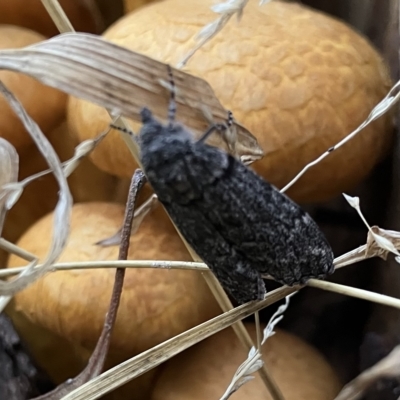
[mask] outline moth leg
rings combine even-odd
[[[227,128],[224,124],[220,124],[214,123],[216,124],[211,125],[207,130],[200,138],[197,142],[204,142],[212,133],[216,131],[221,132],[227,129]]]
[[[228,116],[226,122],[223,124],[218,124],[216,123],[210,126],[207,130],[197,142],[204,142],[212,133],[216,131],[220,134],[227,145],[229,151],[232,155],[237,156],[236,152],[236,148],[237,136],[236,129],[231,129],[233,122],[233,115],[231,111],[228,111]]]
[[[225,290],[229,292],[234,299],[240,304],[247,303],[245,302],[260,300],[264,299],[266,292],[265,285],[260,273],[240,262],[237,268],[228,270],[224,268],[218,268],[213,271],[219,281]]]

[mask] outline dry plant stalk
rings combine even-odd
[[[312,167],[316,165],[331,154],[334,151],[338,149],[353,138],[359,133],[368,125],[380,117],[387,112],[399,101],[400,97],[400,80],[394,84],[386,96],[375,106],[366,119],[362,124],[357,127],[354,131],[349,134],[338,143],[330,148],[324,153],[316,159],[309,163],[280,191],[284,192],[286,191],[291,187]]]
[[[103,369],[107,354],[109,349],[112,331],[115,324],[124,282],[125,272],[125,268],[117,268],[115,275],[114,284],[108,311],[106,317],[100,337],[86,367],[79,375],[72,379],[70,379],[58,386],[52,391],[36,398],[35,400],[58,400],[77,388],[99,375]],[[118,259],[123,261],[127,259],[133,222],[136,199],[139,191],[146,181],[144,174],[138,169],[132,178],[127,201],[124,219],[124,223],[121,234],[121,241]]]
[[[224,313],[154,347],[136,356],[101,374],[101,375],[62,398],[61,400],[92,400],[97,399],[106,394],[155,367],[197,343],[226,328],[261,309],[266,307],[284,298],[295,291],[297,288],[282,287],[267,294],[264,300],[257,302],[251,302],[235,308]]]
[[[371,386],[379,380],[385,378],[398,378],[400,375],[400,344],[391,351],[392,352],[372,367],[364,371],[356,378],[345,386],[334,400],[357,400],[361,398]]]
[[[290,303],[290,298],[297,292],[295,292],[285,297],[285,304],[279,306],[276,312],[272,316],[263,332],[263,340],[257,340],[258,348],[252,347],[249,352],[248,357],[239,367],[234,375],[230,384],[220,400],[226,400],[242,386],[254,378],[253,373],[260,369],[263,365],[261,350],[261,346],[265,343],[267,339],[275,334],[274,327],[283,319],[283,315]],[[259,316],[258,311],[254,315]]]
[[[9,282],[0,281],[0,300],[2,310],[12,294],[33,282],[48,271],[64,249],[69,232],[69,222],[72,205],[72,199],[67,182],[57,155],[48,140],[41,131],[37,124],[30,118],[23,107],[10,91],[0,81],[0,91],[23,124],[49,165],[60,187],[59,198],[55,211],[54,216],[52,243],[48,254],[41,267],[34,269],[37,260],[33,260],[27,268],[15,279]],[[0,191],[13,189],[16,194],[20,193],[23,189],[14,182],[14,186],[10,188],[10,183],[4,190],[4,184]],[[14,195],[14,199],[19,197]]]
[[[18,178],[19,164],[19,159],[18,154],[15,148],[6,140],[0,137],[0,189],[4,187],[4,185],[17,182]],[[0,190],[0,237],[2,232],[2,231],[6,214],[9,208],[11,208],[9,202],[10,192],[6,190]]]
[[[237,21],[240,22],[244,10],[249,0],[228,0],[223,3],[219,3],[211,7],[211,10],[220,15],[220,17],[203,27],[200,31],[197,36],[198,43],[184,58],[181,62],[178,63],[177,68],[183,68],[194,54],[224,28],[231,18],[232,16],[237,15]],[[260,6],[268,3],[273,0],[260,0]]]
[[[182,103],[188,106],[190,110],[195,110],[195,118],[200,119],[199,115],[204,118],[211,115],[214,123],[216,116],[215,111],[224,114],[223,119],[225,121],[227,113],[216,98],[210,86],[203,80],[197,79],[198,85],[200,89],[200,97],[202,102],[199,106],[196,99],[197,95],[191,99],[184,94],[182,97]],[[250,162],[261,157],[262,152],[255,138],[245,129],[235,122],[231,128],[231,135],[237,139],[234,150],[235,156],[241,156],[243,161]],[[221,287],[211,273],[207,271],[206,280],[213,292],[217,294],[217,299],[224,311],[232,308],[232,305]],[[149,66],[163,68],[164,73],[167,70],[165,65],[157,62],[147,57],[148,64],[144,63],[143,56],[138,66],[143,70],[139,72],[139,80],[136,79],[135,83],[143,83],[143,74],[148,77],[147,70],[151,70]],[[269,377],[265,368],[262,368],[261,375],[265,383],[270,390],[274,399],[277,400],[282,400],[279,390],[273,382],[271,377]],[[234,328],[243,344],[248,348],[252,343],[250,337],[242,324],[238,323]],[[54,6],[48,6],[51,16],[55,19],[66,19],[66,15],[59,11],[59,5],[57,0],[53,0]],[[134,156],[138,160],[138,149],[136,144],[132,138],[125,135],[122,137]],[[102,68],[96,72],[101,73],[105,67],[104,59],[108,57],[111,52],[106,50],[99,54],[99,64]],[[100,90],[107,89],[105,93],[109,101],[109,95],[108,91],[112,86],[109,76],[106,76],[104,86],[100,85]],[[88,79],[84,79],[83,85],[78,85],[78,87],[86,87],[88,81],[92,81],[94,76],[90,68],[85,70],[89,73]],[[111,72],[116,71],[116,66],[121,64],[121,57],[116,55],[113,68],[111,68]],[[120,109],[115,107],[115,105],[111,107],[107,104],[103,105],[108,109],[112,109],[113,113],[120,115],[121,113]],[[81,47],[79,50],[82,58],[87,60],[87,48],[89,47],[84,46],[84,52]],[[203,105],[205,97],[213,103],[214,109],[212,109],[208,106]],[[125,69],[127,68],[131,69],[135,63],[130,62],[125,65]],[[67,81],[70,85],[71,79],[70,72],[66,70],[67,76]],[[164,79],[158,79],[156,84],[163,86]],[[186,78],[192,79],[192,83],[186,87],[192,87],[194,78],[187,74]],[[144,104],[140,104],[136,113],[137,115]],[[153,83],[154,77],[150,75],[150,83]],[[57,72],[57,76],[60,72],[60,65],[58,65]],[[68,48],[68,54],[72,53],[70,45]],[[219,139],[219,146],[225,143]],[[126,99],[122,99],[122,105],[126,103]],[[163,76],[156,72],[155,77]],[[145,86],[145,93],[148,93],[148,87]],[[51,0],[44,0],[44,3],[49,3]],[[129,127],[122,121],[125,128]],[[100,50],[100,44],[95,49]],[[119,47],[120,52],[125,50]],[[179,103],[179,94],[176,101]],[[99,39],[92,37],[93,40],[99,40]],[[158,85],[155,92],[159,91]],[[114,97],[116,92],[114,87]],[[197,109],[193,106],[198,105]],[[135,53],[130,52],[132,56]],[[95,93],[99,94],[99,90]],[[135,55],[140,58],[138,54]],[[46,82],[50,85],[52,83]],[[94,58],[93,55],[90,59]],[[114,48],[118,48],[116,45]]]
[[[139,113],[145,104],[151,104],[154,115],[162,121],[166,121],[168,94],[162,82],[168,81],[168,72],[167,65],[140,54],[110,43],[94,35],[78,33],[68,33],[22,49],[0,51],[0,69],[6,69],[30,75],[45,84],[61,90],[67,93],[96,103],[112,111],[113,115],[119,115],[140,121]],[[199,137],[208,126],[208,113],[212,116],[214,122],[221,123],[226,121],[229,113],[222,106],[208,83],[202,79],[175,69],[173,72],[177,87],[178,119]],[[263,154],[254,136],[246,129],[235,121],[232,128],[232,135],[237,138],[235,153],[249,161],[261,158]],[[224,140],[218,135],[214,135],[210,141],[213,145],[229,150]]]
[[[0,54],[0,68],[7,68],[30,75],[49,85],[94,102],[118,114],[135,119],[139,119],[139,113],[144,104],[151,104],[155,115],[164,120],[167,107],[167,98],[163,82],[168,81],[167,69],[166,65],[139,54],[109,43],[93,35],[81,34],[67,34],[25,49],[9,50]],[[210,86],[203,80],[180,71],[174,70],[174,78],[180,89],[176,96],[179,107],[178,118],[199,135],[204,132],[207,122],[203,112],[205,108],[216,122],[225,121],[228,114],[217,99]],[[233,136],[237,138],[235,154],[248,162],[262,157],[262,152],[255,138],[247,130],[237,123],[233,123]],[[217,281],[210,275],[206,279],[214,294],[218,293],[217,297],[223,310],[233,308]],[[244,327],[240,325],[234,328],[240,336],[242,343],[248,348],[253,344]],[[283,399],[264,368],[262,372],[264,381],[273,392],[276,400]],[[221,137],[213,135],[213,144],[227,148]],[[132,141],[125,137],[128,146],[132,145]],[[26,56],[31,60],[27,69]],[[133,153],[137,155],[137,149],[133,149]],[[68,47],[68,54],[64,53]]]
[[[44,48],[39,45],[33,46],[27,49],[11,51],[6,51],[0,52],[0,68],[6,68],[21,71],[30,74],[43,82],[61,89],[78,96],[86,98],[113,110],[117,114],[121,113],[119,106],[127,104],[122,114],[132,118],[137,119],[138,109],[137,107],[141,108],[144,104],[134,104],[128,102],[132,99],[132,91],[130,92],[125,90],[121,92],[121,82],[132,86],[137,90],[147,94],[151,98],[152,96],[154,101],[147,101],[146,104],[156,104],[160,106],[159,112],[165,112],[166,106],[162,105],[160,100],[165,99],[165,95],[160,88],[164,87],[162,78],[165,76],[166,67],[162,73],[155,72],[155,75],[149,80],[143,79],[143,75],[140,75],[140,71],[135,77],[127,75],[126,67],[133,68],[128,62],[126,64],[119,61],[116,65],[123,64],[126,69],[118,70],[116,76],[112,77],[116,79],[109,79],[101,75],[99,62],[102,62],[101,67],[104,68],[104,60],[110,61],[110,56],[100,42],[107,43],[89,35],[74,35],[76,37],[71,37],[72,35],[66,35],[56,39],[52,39],[55,45]],[[185,93],[181,94],[180,100],[178,95],[178,102],[181,102],[180,108],[187,109],[179,118],[196,133],[204,129],[199,130],[204,126],[205,115],[204,108],[198,104],[198,98],[209,100],[208,92],[201,93],[199,92],[192,97],[187,95],[187,91],[193,88],[191,85],[185,86],[183,78],[181,76],[182,82],[178,84],[185,89]],[[97,78],[106,79],[102,83],[103,87],[99,88],[91,87],[86,91],[84,95],[78,93],[80,87],[87,85],[88,81],[84,79],[81,81],[74,80],[76,77],[71,71],[76,72],[83,66],[79,64],[80,58],[84,56],[87,60],[88,53],[85,47],[89,42],[97,40],[100,47],[92,54],[97,60],[90,65],[84,65],[84,69],[86,74],[90,74],[90,78],[95,77],[98,84]],[[261,155],[260,150],[252,141],[253,138],[241,127],[237,124],[239,143],[239,148],[255,159]],[[69,46],[68,42],[69,38],[76,46],[76,53],[66,61],[65,75],[58,81],[56,76],[45,76],[42,71],[44,70],[48,73],[53,68],[59,72],[59,68],[65,66],[61,60],[66,57],[63,51],[63,46]],[[375,110],[374,120],[388,110],[398,99],[398,94],[389,93],[386,104],[382,101],[374,110],[370,115],[371,116]],[[97,381],[104,385],[104,380],[100,378],[93,380],[93,384],[89,383],[69,395],[66,396],[65,399],[80,398],[99,398],[99,393],[98,389],[94,397],[78,397],[87,391],[90,393],[91,388]],[[210,108],[208,103],[207,108],[212,111],[213,116],[218,122],[218,118],[223,120],[227,117],[222,113],[221,109],[225,112],[218,102],[220,108],[218,111],[218,106]],[[112,104],[110,107],[110,98],[103,98],[108,95],[108,91],[112,91],[113,95],[122,93],[118,99],[117,104]],[[365,249],[358,248],[353,252],[352,257],[358,261],[364,256],[364,259],[367,254],[361,255]],[[107,373],[111,374],[114,369],[117,374],[122,370],[126,363],[124,363],[102,375],[103,377],[107,379]],[[136,371],[128,379],[128,375],[124,376],[124,382],[143,373],[144,372]],[[258,309],[268,298],[269,300],[272,293],[267,295],[267,299],[254,305]],[[145,358],[145,353],[134,358],[137,363],[144,358],[136,359],[141,356]],[[112,54],[118,46],[108,44],[110,51],[113,46]],[[37,63],[39,53],[42,57],[43,64]],[[152,71],[156,71],[154,67],[155,63],[152,59],[150,62],[153,68]],[[320,161],[319,159],[306,167],[306,169]],[[68,85],[71,81],[73,81],[72,85],[75,85],[72,90]],[[113,389],[102,387],[106,390],[103,393],[111,391]],[[326,156],[338,146],[329,150],[324,156]],[[181,339],[183,334],[175,338],[177,342]],[[187,338],[193,333],[192,330],[187,332]],[[110,383],[114,378],[112,375],[108,377]],[[111,70],[113,68],[107,63],[106,67]],[[280,290],[294,290],[296,289],[281,288]],[[115,374],[115,378],[121,379],[121,376]],[[231,311],[221,316],[231,315]],[[122,77],[129,80],[125,81],[119,79]],[[163,115],[159,114],[155,114],[162,119]],[[179,77],[179,71],[173,72]],[[367,121],[360,129],[371,121]],[[346,140],[350,140],[354,132]],[[393,89],[397,90],[396,86],[400,83],[397,83]],[[190,125],[196,123],[196,128]],[[142,79],[145,84],[140,85]],[[210,335],[215,332],[206,332]],[[126,54],[132,55],[132,52],[128,52]],[[139,63],[136,59],[135,66]],[[149,65],[146,65],[145,69],[148,69]],[[232,312],[240,309],[240,307],[232,311]],[[163,347],[160,352],[166,350]],[[378,242],[378,248],[381,249],[380,245]],[[165,67],[164,64],[158,63],[162,66]],[[122,384],[119,380],[118,386]],[[148,76],[145,72],[145,77],[149,77]],[[349,258],[346,262],[350,263]],[[154,350],[158,350],[155,348],[148,351]],[[226,3],[235,3],[229,1]],[[76,70],[75,70],[71,67],[76,67]],[[71,70],[67,72],[68,67]],[[190,115],[191,112],[196,115]],[[300,176],[294,178],[297,180]],[[78,37],[77,41],[73,41]],[[64,37],[68,39],[64,41]],[[64,85],[64,89],[60,86]],[[366,246],[362,246],[362,248],[366,248]],[[175,347],[173,351],[177,351]],[[154,352],[150,354],[158,354]],[[29,57],[29,62],[26,61]],[[185,116],[188,121],[185,121]],[[85,53],[83,55],[83,48]],[[300,173],[303,174],[305,170]],[[139,57],[136,53],[135,56]],[[339,145],[343,144],[342,141]],[[44,69],[40,71],[43,67]],[[179,78],[177,80],[179,83]],[[295,182],[294,180],[291,184]]]
[[[240,21],[244,8],[249,0],[227,0],[226,2],[217,4],[211,7],[212,11],[213,11],[221,16],[215,20],[204,27],[201,30],[197,35],[198,43],[184,58],[178,65],[177,68],[181,68],[185,66],[191,57],[202,47],[209,41],[219,32],[221,31],[231,18],[233,16],[236,14],[238,21]]]

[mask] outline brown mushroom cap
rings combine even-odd
[[[382,59],[365,39],[342,22],[298,4],[276,1],[260,7],[256,2],[248,2],[240,23],[231,20],[218,35],[196,53],[187,65],[186,70],[207,80],[224,106],[233,111],[235,118],[256,136],[266,156],[252,165],[260,174],[278,187],[285,185],[309,162],[313,160],[357,127],[386,93],[391,83]],[[150,4],[122,18],[105,32],[104,37],[115,43],[150,56],[158,60],[175,65],[196,45],[195,38],[200,29],[218,17],[209,8],[215,3],[211,0],[169,0]],[[387,114],[371,125],[349,143],[308,172],[288,194],[300,203],[324,200],[336,195],[358,183],[386,153],[392,138],[391,116]],[[94,136],[103,130],[109,122],[107,114],[96,106],[71,98],[68,113],[69,122],[80,139]],[[110,137],[93,155],[93,161],[101,168],[120,176],[131,175],[136,166],[120,138],[116,135]]]
[[[39,178],[27,185],[18,201],[8,213],[2,234],[4,238],[14,242],[35,222],[41,217],[53,210],[57,202],[59,187],[53,175],[49,174]],[[117,178],[101,171],[91,163],[88,158],[84,158],[78,167],[69,177],[68,181],[72,196],[75,202],[94,201],[120,201],[125,204],[126,196],[116,195],[120,183]],[[19,181],[37,173],[48,169],[48,165],[35,145],[32,144],[19,153]],[[72,138],[68,131],[65,122],[50,132],[47,136],[51,144],[62,162],[73,157],[75,147],[78,143]]]
[[[110,353],[125,358],[151,347],[217,314],[219,309],[200,273],[194,271],[159,269],[127,269],[122,298],[114,331]],[[88,349],[92,349],[99,336],[108,306],[115,273],[115,269],[99,269],[95,270],[74,270],[51,273],[14,296],[15,309],[23,313],[30,321]],[[95,243],[114,234],[121,225],[125,206],[109,203],[82,203],[74,205],[71,226],[71,232],[68,244],[59,261],[117,260],[119,247],[98,247]],[[129,259],[191,260],[191,258],[161,206],[145,218],[137,233],[132,237],[129,255]],[[48,251],[53,218],[51,214],[46,216],[30,228],[21,238],[18,245],[43,258]],[[12,267],[21,264],[21,260],[12,255],[7,266]]]
[[[124,0],[124,9],[126,13],[132,12],[132,11],[137,9],[137,8],[141,7],[146,4],[156,1],[157,0]]]
[[[48,133],[60,123],[65,113],[66,95],[62,92],[44,85],[32,78],[25,75],[13,72],[2,70],[0,73],[0,79],[6,86],[21,102],[28,113],[41,128],[44,133]],[[3,96],[0,96],[0,107],[1,111],[0,122],[0,136],[4,138],[14,145],[19,150],[28,144],[32,144],[32,140],[21,123],[18,118],[11,109]],[[19,48],[30,45],[45,39],[42,35],[28,29],[9,25],[0,25],[0,49],[6,49]]]
[[[246,360],[248,355],[230,327],[221,332],[216,334],[167,362],[156,384],[151,400],[191,400],[216,399],[220,398],[227,388],[240,364]],[[265,364],[281,391],[286,400],[333,400],[342,386],[333,370],[323,357],[313,348],[297,337],[278,329],[275,335],[267,340],[262,349],[263,359]],[[231,400],[267,400],[272,399],[257,373],[255,373],[255,379],[247,383],[231,396]],[[256,335],[254,325],[246,324],[254,340]]]
[[[59,32],[45,8],[40,0],[0,0],[0,24],[9,24],[16,25],[32,29],[46,36],[52,36],[58,34]],[[96,24],[93,16],[87,6],[87,2],[80,0],[59,0],[61,6],[74,27],[78,31],[91,32],[96,33]]]

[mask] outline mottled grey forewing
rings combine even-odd
[[[332,271],[333,256],[330,246],[314,221],[295,203],[236,159],[228,155],[229,165],[224,174],[211,182],[209,178],[213,173],[210,169],[210,158],[215,157],[216,149],[198,142],[193,149],[193,153],[186,156],[186,163],[196,164],[199,171],[202,166],[207,178],[203,180],[196,170],[196,182],[203,196],[192,201],[190,207],[198,215],[202,215],[227,244],[246,260],[250,262],[251,268],[263,273],[268,273],[277,280],[287,284],[303,283],[310,278],[324,276]],[[192,169],[188,164],[188,174]]]
[[[148,179],[176,225],[190,245],[213,271],[221,283],[239,303],[262,298],[266,292],[260,273],[268,273],[280,282],[290,285],[304,282],[313,277],[324,277],[333,270],[333,254],[323,235],[312,219],[298,206],[271,185],[224,151],[200,142],[193,143],[190,133],[177,124],[166,128],[149,115],[141,131],[141,158]]]
[[[252,268],[251,263],[243,254],[237,252],[225,238],[220,233],[213,222],[201,211],[199,207],[193,207],[193,202],[189,205],[183,205],[174,202],[172,203],[164,203],[165,208],[185,238],[195,251],[210,268],[216,276],[221,284],[236,300],[240,304],[250,301],[263,299],[266,292],[264,283],[259,272]]]

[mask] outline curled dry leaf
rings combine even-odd
[[[249,351],[248,357],[239,367],[234,375],[230,384],[220,400],[226,400],[243,385],[254,378],[253,374],[263,366],[262,356],[260,350],[253,347]],[[275,334],[275,326],[283,319],[283,315],[290,303],[290,299],[296,292],[287,295],[285,299],[285,304],[279,306],[277,310],[270,319],[266,327],[263,331],[263,337],[261,345],[265,343],[267,339]]]
[[[400,257],[400,254],[393,240],[395,240],[398,242],[398,237],[400,236],[400,232],[383,230],[376,226],[372,228],[370,226],[362,213],[360,206],[360,199],[357,197],[352,197],[343,193],[343,195],[350,205],[355,208],[360,217],[368,229],[368,233],[367,244],[365,248],[365,257],[367,258],[371,257],[378,256],[386,260],[388,253],[392,253],[399,257]],[[397,242],[397,246],[400,244]]]
[[[6,303],[9,296],[24,288],[49,270],[60,254],[64,247],[69,233],[69,222],[72,204],[72,197],[59,159],[47,138],[43,134],[38,126],[29,116],[21,104],[7,88],[0,82],[0,91],[23,124],[49,165],[60,187],[59,198],[54,214],[53,233],[52,241],[49,252],[43,263],[41,268],[34,268],[37,262],[37,260],[31,262],[29,268],[26,268],[17,278],[12,281],[6,282],[0,281],[0,295],[7,297],[0,298],[0,310]]]
[[[170,80],[167,65],[140,54],[118,46],[94,35],[78,33],[67,33],[23,49],[0,51],[0,69],[8,69],[29,75],[48,85],[73,95],[93,102],[111,110],[114,114],[140,121],[139,111],[147,105],[157,118],[165,122],[170,94],[163,83]],[[204,109],[212,115],[214,122],[223,123],[228,119],[228,112],[223,107],[206,81],[174,68],[173,75],[177,90],[178,115],[177,119],[191,129],[195,135],[201,136],[208,124]],[[237,141],[235,151],[238,156],[253,160],[261,158],[263,154],[255,137],[246,129],[235,121],[231,129],[236,130]],[[226,150],[226,145],[219,135],[213,135],[209,142]]]
[[[382,229],[377,226],[372,226],[368,233],[367,242],[365,253],[366,257],[380,257],[385,260],[386,260],[389,253],[393,253],[397,256],[399,255],[397,249],[400,249],[400,232],[389,230]]]
[[[400,374],[400,346],[398,346],[393,349],[391,353],[372,367],[366,370],[344,387],[335,399],[336,400],[356,400],[361,398],[365,394],[369,387],[380,379],[385,378],[398,377]]]
[[[6,140],[0,137],[0,237],[1,235],[2,229],[4,222],[6,213],[8,209],[7,204],[7,199],[9,195],[9,191],[3,188],[3,185],[9,184],[17,181],[18,177],[19,163],[19,158],[17,153],[14,147]]]

